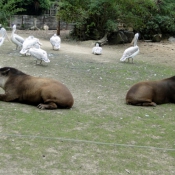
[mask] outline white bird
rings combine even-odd
[[[133,62],[133,57],[137,55],[139,52],[139,47],[137,46],[137,42],[139,35],[139,33],[136,33],[132,42],[131,43],[135,42],[134,43],[134,46],[128,48],[124,51],[123,55],[120,59],[120,61],[124,62],[127,58],[128,60],[129,63],[129,59],[132,58],[132,64]]]
[[[11,40],[16,46],[16,50],[23,48],[22,47],[23,41],[24,43],[24,38],[16,34],[15,33],[16,29],[16,25],[13,25],[12,29],[13,27],[12,31],[11,38]]]
[[[59,50],[60,49],[61,39],[60,37],[55,34],[50,38],[50,42],[52,46],[53,50]]]
[[[40,43],[39,39],[34,37],[35,36],[30,36],[24,40],[21,51],[20,52],[21,54],[26,55],[28,54],[28,50],[31,48],[35,48],[39,49],[42,44]]]
[[[96,55],[101,55],[102,53],[102,48],[98,45],[100,44],[96,43],[95,47],[92,48],[92,53]]]
[[[45,50],[38,48],[40,49],[36,48],[30,48],[28,52],[30,53],[30,55],[36,58],[36,63],[37,65],[37,61],[40,60],[40,65],[42,62],[43,61],[47,63],[51,62],[50,61],[48,57],[47,52]]]
[[[0,26],[0,33],[2,36],[0,38],[0,47],[2,45],[6,37],[7,37],[7,38],[10,42],[10,39],[9,39],[5,28],[1,27],[1,23]]]
[[[43,29],[47,32],[49,30],[49,26],[45,24],[44,23]]]
[[[0,37],[0,47],[2,45],[5,39],[5,37]]]

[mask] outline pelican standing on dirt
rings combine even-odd
[[[60,48],[61,41],[60,37],[55,34],[50,38],[50,42],[52,46],[53,50],[59,50]]]
[[[36,63],[37,65],[37,61],[40,60],[40,65],[42,62],[43,61],[47,63],[51,62],[50,61],[48,58],[47,52],[45,50],[38,48],[30,48],[28,52],[29,52],[30,55],[36,58]]]
[[[42,44],[40,43],[39,39],[34,37],[35,36],[30,36],[24,40],[21,51],[19,52],[23,55],[27,55],[28,54],[28,50],[31,48],[38,48],[39,49]]]
[[[0,47],[2,45],[6,37],[7,37],[7,38],[10,42],[10,39],[9,39],[5,28],[2,27],[0,23],[0,33],[2,36],[0,38]]]
[[[16,25],[14,24],[12,28],[11,40],[16,46],[16,50],[20,49],[19,50],[22,48],[23,41],[24,43],[24,38],[16,34],[15,33],[16,29]]]
[[[97,43],[96,42],[95,47],[92,48],[92,53],[96,55],[101,55],[102,53],[102,49],[99,45],[99,43]]]
[[[132,64],[133,62],[133,57],[137,55],[139,52],[139,47],[137,46],[137,42],[139,37],[139,33],[136,33],[132,42],[131,43],[135,42],[134,43],[134,46],[128,48],[124,51],[123,55],[120,59],[121,62],[123,62],[127,59],[128,59],[128,63],[130,58],[132,59]]]

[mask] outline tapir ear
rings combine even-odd
[[[1,74],[5,76],[8,75],[8,74],[10,70],[11,69],[6,69],[8,70],[3,71]]]

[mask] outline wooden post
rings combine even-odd
[[[57,31],[57,35],[60,36],[60,21],[58,17],[58,19]]]

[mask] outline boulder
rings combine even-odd
[[[127,43],[131,42],[134,36],[134,33],[133,32],[125,31],[116,31],[118,32],[113,32],[113,33],[109,35],[108,39],[108,43],[111,44],[118,44]]]
[[[129,43],[132,42],[132,41],[134,37],[134,32],[128,31],[124,31],[125,36],[129,39],[128,40]]]
[[[156,34],[152,36],[152,42],[160,42],[162,38],[162,35],[160,34]]]
[[[168,38],[168,41],[173,42],[175,42],[175,38],[171,36],[171,37]]]

